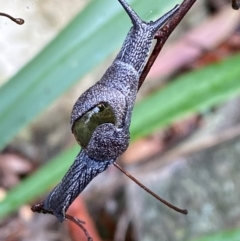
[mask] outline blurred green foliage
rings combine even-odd
[[[229,230],[225,231],[215,234],[210,235],[205,237],[199,238],[201,239],[195,239],[191,241],[239,241],[240,239],[240,229],[236,229],[234,230]]]

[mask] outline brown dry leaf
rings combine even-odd
[[[124,164],[129,164],[138,163],[152,157],[157,154],[161,154],[172,146],[191,134],[198,128],[201,123],[201,115],[195,115],[189,118],[182,121],[177,122],[165,130],[161,131],[154,135],[137,141],[130,145],[126,152],[122,156],[122,160]]]
[[[5,154],[0,154],[0,162],[2,166],[2,168],[7,168],[5,169],[11,170],[11,172],[18,174],[25,174],[31,171],[32,167],[32,166],[28,160],[22,156],[14,153],[3,153]]]
[[[101,239],[97,232],[97,231],[93,222],[81,197],[78,197],[71,205],[69,208],[68,213],[68,214],[72,216],[80,219],[86,222],[86,224],[84,226],[87,230],[89,234],[92,238],[95,241],[101,241]],[[72,222],[67,222],[68,227],[70,236],[71,236],[72,241],[80,241],[87,240],[87,239],[84,233],[77,225]]]
[[[151,137],[138,140],[131,144],[126,151],[121,157],[121,161],[122,160],[124,164],[129,164],[138,163],[142,161],[147,159],[147,158],[156,154],[164,150],[164,143],[160,141],[159,134]]]
[[[18,184],[21,175],[23,175],[29,173],[32,169],[33,168],[31,163],[27,159],[22,156],[15,153],[2,153],[4,154],[0,154],[0,186],[5,188],[8,189]]]
[[[181,39],[176,43],[166,48],[164,48],[156,61],[149,74],[149,78],[166,77],[170,75],[178,70],[184,66],[188,65],[202,55],[203,50],[210,50],[216,48],[220,44],[230,37],[239,25],[240,19],[240,15],[238,11],[234,11],[228,6],[220,12],[198,27],[194,29],[188,33]]]

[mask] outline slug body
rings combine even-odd
[[[129,16],[133,24],[128,34],[119,53],[116,58],[100,80],[80,96],[73,108],[71,118],[71,128],[78,143],[83,147],[74,162],[62,180],[48,195],[44,201],[44,209],[53,212],[60,222],[65,221],[65,213],[72,202],[79,195],[92,179],[105,170],[108,166],[113,164],[116,160],[128,147],[130,138],[129,129],[132,112],[137,93],[139,78],[146,63],[155,34],[160,28],[177,10],[177,6],[156,21],[147,23],[141,20],[131,7],[123,0],[118,0],[121,4]]]

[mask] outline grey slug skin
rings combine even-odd
[[[94,131],[86,147],[80,151],[73,164],[61,181],[48,195],[44,201],[44,209],[53,212],[60,222],[65,221],[65,214],[68,208],[74,200],[90,182],[95,177],[116,161],[117,157],[121,155],[128,147],[130,138],[129,129],[134,103],[137,95],[139,78],[146,63],[150,50],[154,36],[158,30],[177,10],[177,6],[156,21],[147,23],[141,20],[131,7],[123,0],[118,0],[129,16],[133,24],[132,28],[129,31],[121,49],[116,58],[100,80],[81,95],[73,107],[71,118],[71,129],[73,130],[74,124],[84,115],[100,103],[108,103],[112,109],[115,119],[115,124],[111,123],[105,123],[98,126]]]
[[[90,158],[82,149],[77,156],[74,162],[62,180],[51,192],[44,201],[44,209],[53,211],[54,215],[57,217],[60,222],[63,222],[65,218],[65,213],[67,209],[74,200],[79,194],[95,176],[104,171],[108,166],[112,164],[114,160],[110,160],[107,162],[101,162]]]

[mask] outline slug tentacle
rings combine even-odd
[[[142,22],[143,22],[139,16],[137,14],[130,6],[125,0],[118,0],[125,10],[126,12],[129,16],[132,21],[133,26],[136,28],[140,26],[141,26]]]
[[[88,185],[90,181],[100,173],[104,171],[110,165],[116,160],[105,160],[104,162],[98,161],[90,157],[82,150],[77,156],[74,162],[59,184],[50,192],[44,201],[44,210],[52,211],[54,215],[58,218],[59,222],[63,222],[65,219],[65,214],[68,208],[75,199],[84,189]]]

